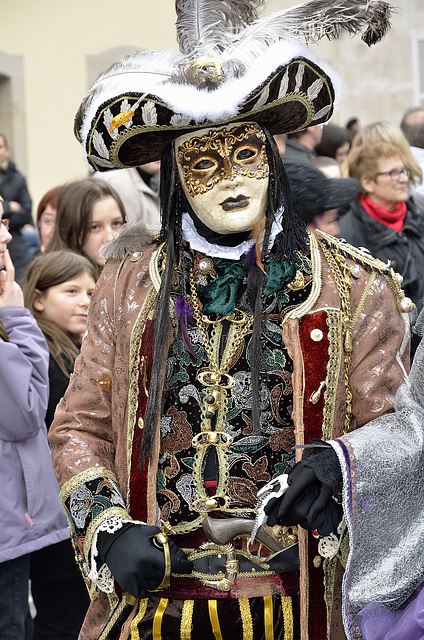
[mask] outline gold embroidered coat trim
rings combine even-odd
[[[310,312],[317,301],[322,289],[322,261],[318,243],[313,233],[308,231],[311,254],[312,280],[312,285],[310,294],[304,303],[297,306],[285,315],[282,321],[282,326],[291,319],[298,319]]]
[[[138,404],[139,388],[138,384],[140,371],[141,347],[142,339],[148,317],[156,301],[157,293],[155,288],[151,287],[144,301],[137,319],[131,332],[130,347],[128,405],[127,440],[127,463],[128,473],[127,496],[128,505],[130,502],[130,490],[131,464],[134,432],[137,427],[143,428],[141,424],[136,426],[137,408]]]
[[[324,393],[323,424],[322,430],[324,440],[328,440],[333,438],[333,431],[337,391],[342,364],[342,355],[339,347],[342,335],[342,320],[340,310],[328,308],[327,311],[327,317],[329,348],[329,358],[327,367],[326,386]]]
[[[66,501],[77,488],[92,480],[104,478],[108,478],[112,480],[119,486],[115,473],[109,469],[102,467],[92,467],[76,475],[68,481],[64,483],[60,491],[59,497],[63,505]]]

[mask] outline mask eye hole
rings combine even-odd
[[[250,161],[255,158],[256,158],[257,154],[257,151],[247,147],[241,149],[237,151],[236,156],[236,160],[240,162],[246,161]]]
[[[199,171],[204,171],[208,170],[212,168],[216,165],[216,163],[209,159],[203,158],[194,164],[193,169]]]

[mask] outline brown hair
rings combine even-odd
[[[330,123],[323,126],[321,142],[316,146],[314,150],[317,155],[331,157],[335,159],[337,150],[346,143],[351,143],[346,129],[334,124]]]
[[[69,377],[65,364],[64,357],[73,362],[79,353],[79,348],[73,335],[45,317],[44,313],[37,310],[34,305],[37,290],[44,293],[51,287],[61,284],[83,273],[89,274],[96,280],[97,273],[91,261],[77,253],[69,250],[58,250],[37,256],[31,263],[26,272],[23,288],[25,305],[31,312],[45,336],[50,353],[64,374]]]
[[[60,191],[63,185],[58,186],[54,187],[49,190],[44,194],[39,203],[37,209],[36,219],[38,223],[42,214],[49,205],[56,210],[57,206],[57,198]]]
[[[410,182],[415,183],[421,183],[423,176],[421,168],[411,152],[409,143],[401,129],[388,121],[378,121],[365,126],[357,133],[352,142],[352,149],[371,143],[385,142],[394,145],[397,149],[396,155],[401,158],[405,166],[410,172]]]
[[[355,178],[359,180],[363,178],[374,180],[378,171],[378,164],[380,160],[386,160],[395,157],[399,157],[403,160],[402,155],[398,146],[385,142],[378,142],[376,143],[367,143],[359,147],[352,149],[347,158],[346,165],[349,177]]]
[[[5,328],[1,320],[0,321],[0,338],[1,338],[5,341],[9,341],[9,338]]]
[[[63,249],[70,249],[84,256],[91,261],[98,272],[98,268],[82,250],[88,239],[91,229],[93,207],[98,200],[110,196],[115,199],[122,215],[123,222],[125,222],[125,210],[119,195],[106,181],[91,178],[74,181],[64,186],[60,190],[57,200],[56,218],[54,231],[46,250],[48,252]]]

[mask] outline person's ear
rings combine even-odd
[[[361,177],[360,180],[363,191],[368,194],[372,194],[374,192],[375,188],[375,181],[369,178],[365,177]]]
[[[44,312],[44,300],[45,296],[44,295],[40,290],[36,289],[34,294],[34,298],[33,305],[36,310],[40,312]]]

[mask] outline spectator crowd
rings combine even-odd
[[[57,406],[68,385],[86,327],[91,294],[105,263],[101,247],[124,229],[129,233],[133,225],[143,224],[154,232],[160,229],[159,197],[160,161],[134,168],[97,174],[61,185],[52,185],[34,209],[27,182],[14,163],[6,136],[0,133],[0,407],[14,433],[0,433],[2,492],[0,499],[0,638],[76,640],[90,600],[76,564],[65,518],[58,496],[59,490],[49,459],[47,433]],[[336,236],[386,263],[390,261],[406,294],[417,306],[410,318],[412,324],[421,310],[424,292],[424,107],[407,109],[399,126],[386,120],[362,125],[357,117],[351,118],[345,127],[332,123],[316,126],[285,136],[275,136],[293,194],[295,213],[306,222],[312,233]],[[2,624],[12,629],[10,637],[3,634]],[[36,612],[28,607],[30,591]],[[31,499],[41,505],[31,511]],[[413,340],[411,359],[417,346]]]

